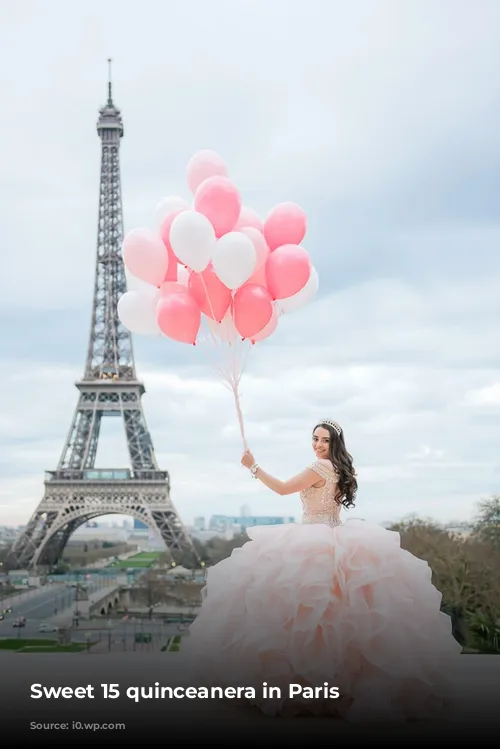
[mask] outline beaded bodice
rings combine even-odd
[[[312,486],[300,493],[303,512],[302,521],[304,523],[325,524],[333,527],[341,524],[340,517],[341,505],[336,501],[335,496],[337,491],[338,475],[329,460],[318,460],[307,467],[318,474],[318,481],[325,479],[325,486],[317,487]]]

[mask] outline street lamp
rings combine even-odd
[[[111,651],[111,646],[112,634],[111,629],[112,631],[112,621],[109,619],[107,623],[108,633],[108,651]]]
[[[81,584],[77,582],[75,589],[75,612],[74,623],[75,627],[79,627],[79,622],[80,614],[79,607],[80,595],[83,588]]]

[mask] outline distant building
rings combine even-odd
[[[133,526],[134,530],[147,530],[148,526],[144,523],[143,522],[136,519],[134,519]]]
[[[458,522],[447,525],[444,526],[444,530],[451,534],[465,538],[473,533],[473,528],[470,523],[462,522]]]
[[[213,515],[210,519],[209,526],[209,530],[219,533],[223,533],[232,530],[239,529],[240,532],[244,532],[247,528],[259,526],[281,525],[286,524],[295,523],[295,519],[290,516],[233,516]]]
[[[126,529],[100,525],[96,527],[88,527],[84,524],[74,532],[70,539],[69,544],[73,543],[77,544],[87,541],[110,541],[123,543],[127,541],[128,533]]]
[[[196,517],[194,520],[193,529],[196,531],[204,531],[206,528],[206,521],[205,517]]]

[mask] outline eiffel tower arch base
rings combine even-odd
[[[73,532],[85,522],[93,518],[110,514],[128,515],[141,520],[152,530],[160,534],[170,555],[187,551],[200,563],[194,546],[171,501],[169,475],[159,468],[141,402],[145,389],[136,374],[131,334],[118,317],[118,301],[128,288],[122,254],[123,224],[119,151],[124,131],[120,110],[113,103],[111,78],[109,78],[107,103],[99,111],[97,131],[101,141],[101,162],[95,280],[90,332],[84,376],[76,385],[79,396],[67,438],[56,470],[46,476],[44,497],[12,550],[10,565],[20,569],[54,565],[60,559],[65,546]],[[128,449],[130,469],[96,470],[96,459],[103,418],[117,418],[123,422]]]
[[[9,564],[17,568],[36,570],[52,567],[58,563],[72,534],[85,523],[98,517],[114,514],[125,515],[141,521],[156,535],[161,537],[165,545],[165,549],[171,560],[177,560],[181,554],[188,552],[197,560],[197,554],[189,536],[181,524],[170,497],[169,483],[165,479],[165,472],[148,472],[162,474],[156,479],[132,479],[128,470],[120,471],[86,471],[79,482],[57,474],[67,472],[54,472],[46,483],[45,494],[24,532],[13,547],[9,556]],[[129,476],[122,479],[115,477],[121,473]],[[95,474],[96,478],[89,478],[88,474]]]

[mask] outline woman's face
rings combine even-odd
[[[318,458],[329,458],[330,440],[331,442],[330,433],[324,427],[318,427],[314,430],[312,443],[313,449],[315,453]]]

